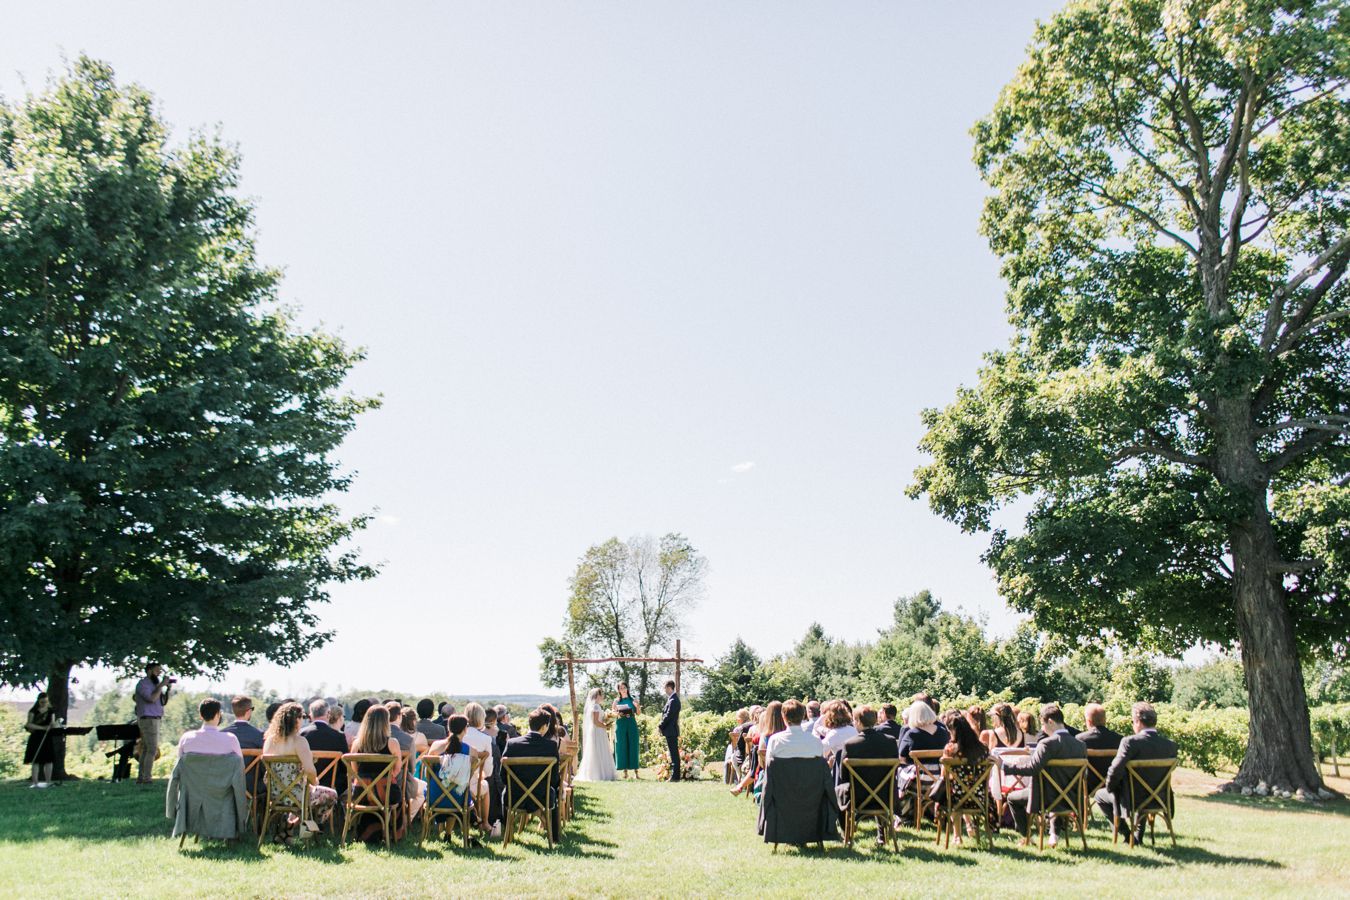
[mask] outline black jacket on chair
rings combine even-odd
[[[830,770],[822,757],[805,758],[775,758],[769,762],[762,794],[758,828],[766,843],[804,844],[839,839],[837,801]]]

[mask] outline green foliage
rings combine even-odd
[[[1182,709],[1244,707],[1247,699],[1241,664],[1238,660],[1227,657],[1219,657],[1198,666],[1182,666],[1173,673],[1172,703]]]
[[[1128,711],[1134,702],[1143,701],[1157,704],[1168,701],[1172,695],[1173,685],[1171,669],[1148,656],[1129,656],[1114,668],[1105,703],[1111,711],[1123,713]]]
[[[0,704],[0,779],[13,777],[21,773],[23,755],[27,737],[24,727],[25,720],[23,714],[17,712],[7,704]]]
[[[680,740],[682,748],[693,751],[703,751],[707,763],[721,762],[728,744],[730,731],[735,725],[735,715],[706,712],[682,713],[680,720]],[[657,730],[658,716],[644,714],[638,717],[640,757],[643,767],[654,767],[669,758],[665,737]]]
[[[367,520],[345,517],[335,501],[352,479],[339,470],[332,454],[373,401],[342,393],[342,383],[361,355],[327,333],[301,329],[277,303],[279,273],[256,262],[251,204],[238,195],[239,161],[228,145],[201,136],[175,147],[149,93],[117,82],[108,65],[81,57],[43,92],[0,106],[0,680],[21,685],[52,678],[64,697],[65,673],[73,663],[128,669],[151,656],[178,673],[218,673],[231,664],[264,658],[292,664],[326,641],[314,607],[327,599],[326,586],[374,575],[345,545]]]

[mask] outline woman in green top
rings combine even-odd
[[[641,713],[640,707],[631,696],[627,683],[619,683],[617,687],[618,695],[613,705],[613,710],[619,715],[615,727],[615,752],[616,768],[622,772],[626,781],[631,770],[635,777],[639,778],[639,737],[635,716]]]

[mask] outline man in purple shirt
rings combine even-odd
[[[220,730],[222,715],[222,705],[217,699],[207,698],[199,704],[199,715],[204,723],[199,730],[185,732],[181,737],[178,746],[178,752],[180,756],[187,754],[220,755],[232,754],[242,757],[241,749],[237,738],[233,735]]]
[[[161,719],[163,715],[163,704],[167,699],[169,687],[173,680],[163,675],[163,668],[157,662],[146,665],[146,676],[137,683],[134,692],[136,718],[140,733],[141,743],[137,784],[151,784],[153,767],[158,750]]]

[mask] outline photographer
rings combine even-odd
[[[160,726],[163,714],[163,705],[167,700],[170,687],[176,680],[163,675],[163,667],[156,663],[150,663],[145,667],[146,676],[137,683],[134,694],[136,718],[140,733],[140,747],[138,784],[151,784],[153,768],[159,747]]]

